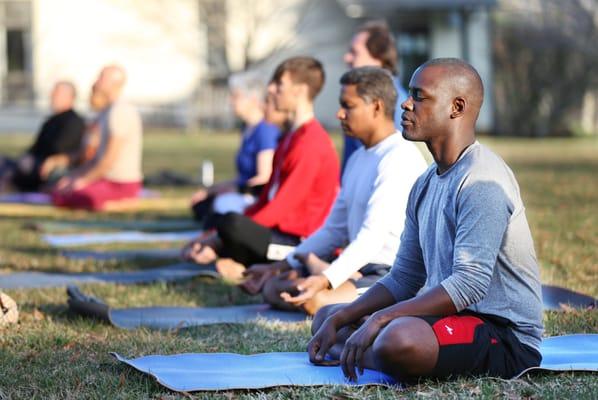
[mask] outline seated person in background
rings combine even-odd
[[[201,189],[192,196],[192,209],[196,219],[205,221],[210,214],[214,211],[221,214],[232,211],[241,213],[248,206],[254,203],[257,196],[270,177],[274,153],[280,134],[280,128],[265,117],[265,88],[263,83],[256,79],[244,79],[240,76],[235,76],[228,81],[231,89],[230,102],[235,115],[241,119],[244,125],[241,145],[236,157],[237,179],[218,183],[207,189]],[[215,201],[221,206],[216,210],[212,209]]]
[[[73,109],[74,102],[76,97],[76,90],[72,83],[65,81],[59,81],[54,86],[50,99],[53,115],[46,120],[42,126],[33,145],[16,161],[0,158],[0,189],[4,186],[11,187],[19,191],[33,192],[42,190],[50,178],[55,178],[60,171],[52,167],[49,160],[53,157],[63,157],[68,159],[68,155],[74,153],[79,149],[85,126],[85,122]],[[68,168],[68,162],[63,167]]]
[[[424,377],[444,377],[466,375],[485,375],[510,378],[528,368],[538,366],[541,360],[539,349],[543,327],[541,287],[532,239],[518,185],[512,172],[501,158],[475,140],[475,125],[483,99],[483,85],[477,71],[464,61],[456,59],[437,59],[426,62],[416,70],[410,82],[410,96],[402,105],[403,136],[408,140],[425,142],[435,161],[416,182],[409,196],[404,229],[396,259],[390,273],[352,303],[324,307],[317,314],[312,325],[314,335],[308,346],[310,361],[317,363],[322,362],[326,353],[339,360],[345,375],[355,381],[364,367],[380,370],[403,382]]]
[[[58,206],[94,210],[103,210],[107,202],[135,198],[139,196],[142,184],[141,158],[142,154],[142,127],[140,115],[134,107],[120,99],[126,79],[125,71],[119,66],[106,66],[101,72],[93,86],[90,101],[91,107],[99,113],[95,122],[87,133],[87,141],[84,152],[97,147],[91,154],[80,154],[85,161],[57,183],[52,195],[54,204]],[[97,142],[97,146],[88,142]]]
[[[397,75],[397,63],[398,59],[396,43],[385,21],[370,21],[360,26],[353,38],[348,52],[344,56],[345,63],[351,68],[371,66],[384,68],[394,75],[393,81],[398,94],[394,119],[396,127],[400,128],[400,105],[407,99],[407,93],[400,83],[400,79]],[[361,141],[343,134],[344,142],[342,164],[343,173],[347,163],[352,153],[362,146]]]
[[[426,162],[415,145],[404,140],[395,128],[393,118],[397,94],[390,74],[381,68],[363,67],[346,72],[341,78],[340,108],[337,115],[346,134],[359,140],[364,144],[352,156],[343,175],[341,190],[324,225],[299,245],[285,260],[270,264],[260,264],[250,267],[244,274],[250,278],[241,286],[251,293],[256,293],[264,283],[263,294],[265,301],[278,308],[289,309],[300,308],[312,315],[323,305],[352,301],[389,271],[398,250],[408,196],[414,181],[426,170]],[[336,249],[346,247],[341,255],[329,264],[321,259],[331,259]]]
[[[292,114],[292,127],[279,143],[274,156],[272,174],[257,202],[246,210],[244,215],[230,212],[218,220],[216,232],[190,242],[183,250],[183,258],[202,264],[213,262],[218,256],[231,258],[244,266],[284,258],[287,253],[275,254],[282,248],[277,245],[294,246],[321,226],[338,192],[339,162],[333,143],[327,133],[314,117],[313,102],[324,83],[324,71],[320,62],[310,57],[293,57],[278,65],[273,77],[276,109]]]

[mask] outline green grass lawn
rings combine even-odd
[[[0,330],[0,399],[127,398],[173,399],[186,397],[168,391],[144,375],[117,363],[107,353],[112,350],[131,357],[149,354],[170,354],[186,352],[236,352],[244,354],[273,351],[303,351],[309,338],[309,324],[262,323],[241,325],[222,325],[167,332],[145,330],[125,331],[70,315],[67,311],[65,289],[7,291],[20,305],[21,318],[18,325]],[[558,139],[541,141],[521,139],[483,139],[481,139],[505,159],[517,175],[533,234],[544,282],[565,286],[598,297],[598,188],[596,177],[598,170],[598,141],[589,139],[579,140]],[[441,382],[425,381],[404,391],[376,387],[355,389],[343,387],[305,388],[276,388],[271,390],[192,394],[193,398],[245,398],[318,399],[323,397],[339,399],[376,398],[465,398],[596,398],[598,393],[598,375],[586,373],[533,375],[514,381],[486,378]],[[88,271],[138,268],[162,263],[149,261],[105,262],[69,261],[43,243],[38,233],[22,228],[25,222],[53,219],[154,218],[168,216],[179,218],[189,216],[189,212],[180,200],[164,212],[142,212],[113,215],[102,215],[51,210],[45,215],[0,217],[0,272],[37,269],[71,271]],[[214,161],[217,180],[232,177],[234,153],[239,136],[223,133],[188,135],[161,132],[145,136],[144,170],[147,175],[165,168],[196,175],[203,159]],[[108,284],[82,287],[87,291],[102,298],[117,307],[155,305],[210,306],[258,302],[260,298],[246,296],[233,286],[203,277],[182,283],[124,286]],[[566,313],[549,312],[545,314],[546,335],[587,332],[598,333],[598,311],[575,311]],[[29,143],[29,136],[0,136],[0,149],[3,154],[18,154]],[[192,186],[173,189],[160,188],[165,198],[186,198],[193,192]],[[108,250],[124,246],[101,246]]]

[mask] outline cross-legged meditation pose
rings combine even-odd
[[[407,97],[407,92],[403,87],[397,74],[397,63],[398,59],[396,43],[387,25],[384,21],[369,21],[362,25],[352,39],[349,50],[344,56],[345,63],[351,68],[367,66],[381,67],[389,71],[394,76],[393,80],[397,93],[397,101],[395,109],[394,120],[396,127],[400,127],[400,119],[401,111],[400,106]],[[342,164],[342,171],[344,172],[350,156],[363,145],[358,139],[346,134],[343,136],[344,142]]]
[[[282,62],[275,71],[273,81],[274,98],[277,109],[292,115],[292,127],[279,143],[274,156],[272,173],[257,202],[246,210],[244,214],[228,213],[217,220],[216,231],[188,243],[183,250],[183,257],[201,264],[213,262],[218,256],[230,258],[245,266],[272,260],[279,260],[285,257],[290,249],[321,226],[330,209],[338,191],[339,163],[332,141],[324,129],[314,117],[313,102],[324,83],[324,71],[320,62],[310,57],[295,57]]]
[[[62,158],[68,160],[70,154],[74,154],[79,150],[85,127],[85,122],[73,108],[76,96],[76,90],[72,83],[67,81],[60,81],[55,84],[51,94],[50,102],[53,114],[43,124],[33,145],[17,160],[12,160],[0,158],[0,191],[5,187],[11,187],[19,191],[39,191],[58,178],[60,173],[66,173],[66,168],[70,167],[68,161],[56,169],[52,162],[53,158]]]
[[[214,212],[221,214],[231,211],[242,213],[245,208],[254,203],[261,190],[270,178],[273,156],[280,134],[280,130],[276,123],[276,115],[273,122],[267,119],[264,101],[266,92],[264,83],[257,79],[245,78],[241,76],[236,76],[230,79],[229,85],[231,89],[230,102],[235,115],[243,121],[244,125],[241,145],[236,157],[237,178],[233,180],[220,182],[207,189],[200,189],[192,196],[192,207],[195,219],[207,221]],[[272,118],[272,111],[267,115]]]
[[[142,127],[140,115],[132,105],[121,100],[121,93],[126,81],[125,71],[116,65],[103,68],[93,87],[90,102],[92,108],[99,112],[96,120],[88,129],[85,140],[84,152],[95,149],[91,155],[83,154],[79,155],[85,162],[59,181],[53,193],[53,202],[57,206],[95,210],[102,210],[107,202],[138,197],[142,184],[141,160],[142,154]]]
[[[465,375],[486,375],[510,378],[527,368],[540,365],[541,357],[539,349],[543,329],[541,287],[532,239],[516,180],[512,172],[501,158],[476,141],[474,129],[483,98],[483,86],[477,70],[459,59],[436,59],[419,66],[409,83],[410,97],[402,105],[402,132],[405,139],[425,142],[435,161],[416,182],[409,196],[404,229],[396,259],[390,273],[352,303],[328,306],[319,311],[312,326],[314,335],[307,346],[311,362],[322,362],[326,354],[338,359],[346,376],[355,380],[363,367],[380,370],[402,381],[426,377],[443,377]]]
[[[347,72],[341,78],[340,108],[337,114],[344,132],[348,135],[359,139],[365,145],[354,153],[344,173],[340,192],[324,225],[299,245],[285,260],[269,264],[254,265],[246,271],[247,280],[242,286],[250,292],[258,292],[263,284],[263,296],[267,302],[279,308],[293,309],[299,307],[311,315],[324,305],[351,301],[385,275],[394,261],[400,240],[408,195],[414,182],[426,169],[426,163],[416,146],[412,143],[405,141],[394,125],[393,117],[397,94],[391,76],[386,70],[375,67],[362,67]],[[325,260],[332,259],[337,248],[346,247],[341,255],[329,264]]]

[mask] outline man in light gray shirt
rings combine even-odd
[[[340,107],[337,116],[345,133],[361,142],[362,146],[353,153],[343,174],[341,190],[323,226],[307,238],[284,260],[268,265],[256,264],[245,273],[249,278],[242,287],[248,291],[264,280],[262,293],[266,302],[278,308],[287,309],[300,309],[311,315],[325,305],[351,301],[364,292],[389,271],[398,250],[408,196],[415,181],[427,168],[426,162],[416,145],[405,140],[395,128],[393,118],[397,95],[392,76],[386,70],[376,67],[363,67],[350,70],[341,77]],[[337,248],[345,248],[340,256],[335,255]]]
[[[475,125],[483,99],[483,86],[477,70],[459,59],[435,59],[417,69],[410,82],[410,97],[402,105],[403,136],[408,140],[425,142],[435,162],[416,182],[410,194],[400,247],[391,272],[351,304],[324,308],[317,314],[312,328],[315,333],[308,346],[310,358],[315,363],[323,362],[326,353],[339,358],[345,375],[355,381],[362,367],[378,369],[398,379],[405,380],[426,376],[442,377],[477,374],[511,378],[527,368],[539,365],[541,358],[539,351],[542,331],[542,306],[539,273],[530,232],[516,180],[503,160],[475,140]]]

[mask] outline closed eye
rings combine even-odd
[[[352,106],[346,102],[341,100],[339,102],[341,107],[345,109],[349,109],[353,107]]]
[[[422,93],[421,89],[417,88],[410,88],[409,91],[409,95],[416,101],[421,101],[425,99],[425,98]]]

